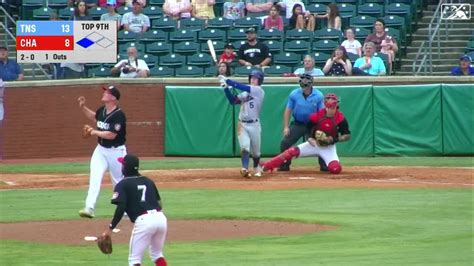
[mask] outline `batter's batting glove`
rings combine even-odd
[[[222,83],[226,84],[227,78],[223,75],[219,75],[218,78],[219,81],[222,85]]]

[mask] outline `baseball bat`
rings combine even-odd
[[[212,44],[212,40],[208,39],[210,40],[207,40],[207,44],[212,57],[215,63],[217,63],[217,58],[213,43]]]

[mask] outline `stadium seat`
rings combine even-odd
[[[465,53],[469,53],[473,51],[474,51],[474,40],[470,40],[467,45],[465,51],[467,52]]]
[[[163,17],[163,12],[161,7],[149,5],[144,8],[143,9],[142,13],[147,16],[148,16],[151,22],[156,19]]]
[[[303,40],[295,40],[291,41],[286,41],[284,44],[284,52],[293,52],[299,54],[306,54],[309,52],[310,48],[311,47],[310,42]]]
[[[173,77],[174,75],[174,69],[169,67],[163,66],[158,66],[158,65],[150,69],[150,76],[155,77]]]
[[[178,77],[202,77],[204,73],[202,68],[195,66],[185,66],[185,65],[180,67],[175,70],[175,76]]]
[[[376,3],[381,5],[387,2],[387,0],[363,0],[365,4],[366,3]]]
[[[253,17],[244,17],[234,21],[234,28],[245,28],[254,27],[258,33],[259,28],[260,30],[262,26],[262,22],[260,19]]]
[[[160,56],[172,53],[172,46],[171,44],[167,42],[159,41],[160,42],[155,42],[147,44],[146,45],[146,53]]]
[[[276,65],[283,65],[291,67],[293,67],[301,63],[302,59],[301,55],[295,53],[289,52],[282,52],[284,53],[277,54],[273,56],[273,63]]]
[[[344,3],[349,4],[356,5],[360,3],[360,0],[338,0],[334,1],[338,4],[340,4]]]
[[[158,64],[158,57],[154,55],[149,54],[145,54],[140,56],[139,57],[139,58],[144,60],[150,69],[151,68]]]
[[[359,40],[359,41],[363,46],[363,44],[365,41],[366,37],[370,34],[371,34],[371,29],[367,28],[365,28],[355,27],[354,30],[355,35],[355,39]]]
[[[117,13],[121,15],[124,15],[125,13],[132,12],[132,8],[127,6],[122,6],[117,8]]]
[[[72,7],[65,7],[67,8],[60,9],[58,15],[59,19],[66,20],[70,20],[72,15],[74,14],[74,8]]]
[[[199,42],[207,42],[207,40],[215,40],[217,41],[222,40],[226,40],[226,31],[219,29],[205,29],[207,30],[203,30],[198,33],[198,38]]]
[[[214,65],[212,65],[212,66],[204,68],[204,76],[209,77],[213,77],[217,76],[217,67]]]
[[[402,17],[405,19],[405,24],[407,27],[406,32],[409,34],[413,33],[413,29],[412,24],[413,18],[416,22],[416,10],[412,11],[412,9],[409,5],[401,3],[393,3],[386,6],[385,7],[385,15],[387,16],[394,15]]]
[[[327,13],[326,12],[327,5],[326,4],[318,3],[311,3],[305,6],[306,10],[312,13],[323,14]]]
[[[338,42],[341,42],[343,35],[342,31],[334,29],[327,28],[323,28],[323,29],[316,30],[314,34],[314,40],[319,40],[323,39],[330,40],[328,39],[334,40]]]
[[[177,21],[173,19],[167,17],[164,17],[153,20],[151,23],[152,27],[150,28],[154,29],[161,30],[168,32],[170,32],[175,31],[175,30],[177,27]]]
[[[226,42],[222,41],[212,41],[214,48],[214,49],[218,55],[219,54],[224,51],[224,47],[226,44]],[[200,51],[204,53],[210,53],[209,48],[206,41],[206,43],[201,43],[200,46]]]
[[[191,41],[184,41],[182,42],[174,43],[173,46],[173,52],[178,54],[185,55],[190,55],[196,53],[200,48],[199,43]]]
[[[59,10],[67,7],[68,5],[68,0],[49,0],[47,1],[48,7],[49,7],[58,11]]]
[[[324,66],[327,60],[331,57],[332,53],[330,52],[314,52],[310,55],[312,55],[315,61],[315,65],[320,68],[322,69]]]
[[[139,53],[140,54],[145,52],[145,44],[136,42],[127,42],[129,43],[119,44],[119,48],[118,50],[119,54],[126,53],[128,47],[136,47],[136,48]]]
[[[253,70],[259,70],[261,69],[250,66],[239,66],[234,69],[234,76],[248,76],[251,72]]]
[[[110,77],[111,75],[111,68],[110,68],[103,66],[98,67],[92,68],[88,70],[88,77],[94,78],[95,77]]]
[[[308,4],[315,3],[321,3],[326,5],[331,3],[335,1],[333,0],[308,0],[307,4],[308,2]],[[321,13],[325,13],[325,9],[324,12]]]
[[[358,16],[350,18],[350,27],[355,28],[368,28],[372,29],[375,21],[375,18],[374,18],[370,16]]]
[[[234,50],[237,51],[239,50],[240,46],[241,46],[247,42],[244,40],[238,40],[233,42],[232,43],[233,47],[234,45]]]
[[[286,31],[285,38],[285,40],[302,40],[311,41],[311,40],[313,37],[313,32],[310,31],[305,29],[292,29],[294,30],[290,30]]]
[[[388,55],[381,53],[374,53],[374,56],[380,57],[383,61],[385,66],[387,75],[389,75],[392,73],[389,73],[389,68]]]
[[[181,19],[180,22],[180,28],[181,30],[194,31],[194,32],[203,30],[204,28],[205,30],[205,20],[199,19],[192,17],[191,18],[185,19]]]
[[[246,36],[245,29],[243,28],[239,28],[237,29],[232,29],[228,31],[227,35],[227,39],[229,42],[233,42],[239,40],[246,40],[247,37]]]
[[[33,20],[33,11],[36,9],[41,8],[43,7],[45,3],[44,0],[23,0],[22,3],[20,10],[21,21],[22,20]]]
[[[185,29],[181,29],[173,32],[170,32],[169,41],[174,42],[172,43],[179,42],[188,41],[192,42],[196,42],[197,40],[197,32]]]
[[[260,30],[258,34],[258,39],[261,41],[269,40],[273,40],[282,41],[284,34],[285,33],[281,31],[276,29],[262,29],[264,30]]]
[[[216,17],[216,18],[208,20],[207,27],[209,29],[218,29],[227,30],[233,27],[233,20],[228,19],[223,17]]]
[[[139,41],[143,43],[149,43],[161,41],[162,42],[167,41],[169,37],[167,32],[160,30],[148,30],[148,31],[142,34],[141,37]]]
[[[187,64],[189,65],[201,67],[201,68],[208,67],[215,64],[214,63],[213,60],[210,54],[208,53],[196,53],[198,54],[194,54],[187,57]]]
[[[149,0],[148,3],[151,6],[157,6],[162,7],[164,4],[165,0]]]
[[[56,12],[52,9],[48,7],[43,7],[33,10],[33,19],[36,20],[49,20],[52,13],[54,13]]]
[[[270,40],[262,42],[264,43],[268,46],[270,51],[273,55],[278,54],[282,52],[284,47],[283,42],[275,40]]]
[[[357,9],[355,5],[348,3],[338,3],[337,5],[339,10],[342,21],[342,25],[347,27],[348,26],[350,22],[350,18],[355,17],[357,14]]]
[[[386,33],[390,36],[394,37],[397,41],[398,42],[400,43],[401,39],[400,41],[400,31],[399,29],[386,27],[385,30]]]
[[[411,25],[409,26],[405,24],[405,19],[402,17],[394,15],[387,15],[382,18],[385,22],[385,27],[390,27],[395,28],[400,30],[400,40],[402,45],[406,47],[407,45],[406,40],[407,32],[409,32],[411,28]]]
[[[186,61],[184,56],[177,54],[174,53],[170,54],[159,57],[159,65],[161,66],[165,66],[175,68],[177,68],[185,64]]]
[[[133,42],[137,41],[137,34],[131,31],[123,30],[117,33],[117,40],[119,44],[121,44],[129,42]]]
[[[95,20],[100,20],[100,16],[101,18],[102,14],[104,14],[108,12],[106,8],[101,7],[97,6],[98,7],[92,7],[88,9],[89,15]]]
[[[332,53],[339,45],[339,43],[333,40],[319,40],[312,43],[312,50],[318,52],[325,52]]]
[[[292,73],[293,71],[291,67],[284,65],[273,65],[269,67],[264,69],[264,72],[265,76],[273,76],[280,77],[288,73]]]

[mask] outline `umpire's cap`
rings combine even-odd
[[[111,85],[107,87],[103,87],[103,90],[106,91],[107,91],[114,96],[118,101],[120,98],[120,93],[117,87],[113,85]]]
[[[117,158],[119,159],[117,160],[123,165],[122,172],[125,176],[134,176],[139,175],[138,171],[139,167],[139,158],[136,156],[132,154],[128,154],[124,157]]]

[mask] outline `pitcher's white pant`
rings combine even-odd
[[[115,148],[106,148],[98,144],[95,149],[92,156],[90,164],[90,177],[88,194],[87,195],[85,205],[86,208],[94,209],[99,195],[103,177],[108,168],[111,177],[111,180],[114,188],[119,181],[123,179],[122,169],[122,165],[117,159],[126,155],[126,149],[125,145],[120,146]]]
[[[304,157],[315,156],[319,155],[325,162],[327,166],[331,161],[337,160],[335,161],[339,161],[339,159],[336,150],[336,145],[332,144],[327,146],[321,147],[317,145],[313,146],[307,142],[301,143],[303,144],[298,145],[299,151],[300,152],[299,157]]]
[[[158,258],[163,257],[163,250],[167,229],[167,219],[163,212],[155,210],[149,210],[147,213],[140,216],[136,219],[130,240],[129,255],[129,265],[141,264],[144,251],[149,245],[149,253],[152,260],[154,263]]]
[[[255,158],[260,157],[261,151],[260,152],[261,146],[261,125],[259,121],[258,122],[250,123],[238,122],[238,137],[240,148],[249,152]]]

